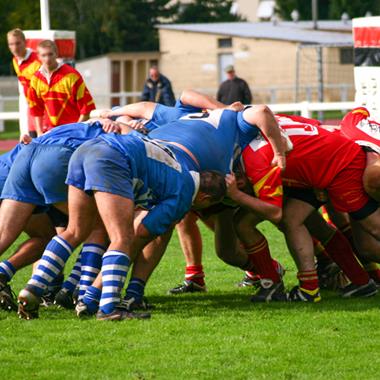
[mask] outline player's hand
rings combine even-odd
[[[226,109],[231,110],[237,112],[239,112],[243,110],[244,109],[244,105],[241,102],[237,101],[239,102],[235,102],[226,107]]]
[[[25,134],[20,137],[20,142],[27,145],[28,144],[32,142],[32,138],[27,134]]]
[[[99,110],[99,117],[102,118],[110,118],[111,116],[111,110],[107,109],[102,109],[104,110]]]
[[[232,172],[231,174],[227,174],[225,177],[225,180],[227,188],[227,194],[230,198],[234,200],[236,198],[240,191],[238,188],[237,184],[236,177]]]
[[[115,122],[109,119],[106,119],[102,120],[102,126],[103,130],[107,133],[121,133],[121,129],[119,125]]]
[[[277,166],[282,170],[280,171],[284,171],[286,167],[286,158],[285,154],[280,153],[276,153],[278,154],[275,154],[273,159],[272,162],[272,166]]]
[[[148,133],[148,130],[145,128],[144,123],[143,123],[139,120],[132,120],[127,123],[127,124],[129,127],[141,133],[146,134]]]

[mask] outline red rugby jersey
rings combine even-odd
[[[41,64],[36,53],[29,49],[27,49],[27,53],[23,60],[19,63],[16,57],[13,57],[13,66],[19,81],[23,87],[25,96],[27,96],[29,87],[30,81],[32,77],[40,67]]]
[[[270,145],[267,140],[260,136],[249,144],[242,153],[242,160],[247,175],[253,185],[256,196],[264,201],[280,206],[283,198],[281,183],[289,187],[326,189],[340,171],[347,167],[356,155],[360,153],[361,149],[358,145],[338,134],[329,132],[318,126],[319,122],[313,119],[309,124],[303,120],[311,120],[300,117],[276,115],[276,119],[281,127],[289,137],[293,145],[293,149],[287,156],[287,164],[285,170],[282,174],[279,168],[270,166],[274,155]]]
[[[53,72],[49,81],[40,68],[32,77],[28,94],[28,99],[32,116],[43,116],[45,110],[47,115],[48,123],[48,129],[64,124],[77,122],[80,115],[87,114],[92,110],[96,108],[93,99],[86,86],[79,72],[67,64],[62,64],[57,70]]]
[[[364,107],[359,107],[354,109],[350,112],[346,114],[342,121],[340,125],[340,133],[344,136],[355,142],[360,145],[369,147],[379,154],[380,154],[380,123],[370,119],[370,114],[368,110]]]

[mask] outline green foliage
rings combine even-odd
[[[196,23],[217,22],[221,22],[240,21],[243,19],[238,15],[234,15],[230,13],[231,7],[233,3],[233,0],[195,0],[185,6],[178,16],[176,22],[181,23]]]
[[[374,15],[380,14],[380,0],[318,0],[318,17],[320,20],[333,19],[340,19],[343,12],[347,12],[351,18],[358,17],[363,17],[369,11]],[[276,0],[276,7],[278,12],[283,19],[289,20],[291,19],[290,14],[296,8],[300,14],[300,20],[311,20],[312,16],[311,12],[312,8],[312,0]]]
[[[275,303],[256,305],[248,301],[253,289],[236,288],[235,283],[242,278],[242,272],[223,263],[215,256],[211,232],[202,229],[204,240],[204,265],[209,293],[183,296],[168,296],[167,290],[182,280],[184,267],[182,254],[176,236],[147,286],[148,300],[156,305],[150,321],[99,322],[93,319],[78,321],[73,312],[54,308],[42,309],[39,320],[27,321],[19,320],[15,313],[10,314],[0,310],[1,379],[77,380],[88,379],[164,379],[268,379],[289,380],[378,379],[380,341],[379,318],[379,296],[368,299],[343,300],[336,294],[324,291],[322,303],[313,305]],[[264,224],[262,228],[270,243],[273,255],[283,263],[287,270],[285,281],[288,287],[294,285],[296,278],[295,268],[280,233],[270,225]],[[31,267],[18,272],[11,284],[17,293],[30,277]]]

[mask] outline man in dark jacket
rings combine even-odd
[[[160,73],[157,66],[152,66],[149,71],[149,77],[146,81],[144,87],[141,98],[142,101],[150,101],[162,104],[169,106],[174,106],[175,102],[175,98],[173,92],[169,79]]]
[[[250,104],[252,100],[252,96],[249,88],[247,82],[240,78],[236,76],[234,68],[231,64],[224,69],[227,74],[227,80],[221,83],[217,95],[217,100],[227,105],[237,101],[243,102],[241,103],[245,104]]]

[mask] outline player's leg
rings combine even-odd
[[[314,260],[314,251],[312,238],[304,223],[307,218],[316,208],[311,204],[299,199],[287,197],[283,210],[283,217],[281,226],[285,236],[288,247],[296,264],[298,271],[297,277],[299,281],[299,285],[292,289],[289,295],[290,300],[310,302],[316,302],[320,301],[318,278]]]
[[[186,264],[185,273],[185,278],[183,284],[169,290],[169,294],[180,294],[190,292],[205,291],[206,289],[204,279],[205,275],[203,271],[202,258],[202,252],[203,250],[201,233],[197,224],[198,216],[193,212],[189,212],[176,226],[177,231],[182,250],[185,257]]]
[[[265,236],[255,227],[263,220],[253,213],[241,208],[235,216],[235,228],[240,241],[245,249],[246,252],[255,272],[259,274],[260,278],[260,286],[257,292],[251,299],[252,302],[281,301],[286,301],[287,297],[281,277],[274,265],[274,261],[271,256],[268,243]]]
[[[367,297],[377,292],[367,273],[360,264],[352,249],[351,244],[341,232],[326,222],[316,210],[314,213],[310,215],[306,222],[307,227],[312,236],[316,237],[322,244],[331,258],[341,269],[351,282],[352,283],[342,289],[342,297],[347,298],[357,296]]]
[[[37,261],[41,256],[47,243],[54,235],[54,228],[50,220],[46,214],[37,214],[31,216],[24,230],[31,237],[20,245],[12,256],[0,263],[0,307],[5,310],[17,310],[17,300],[12,291],[8,282],[10,281],[17,271]]]

